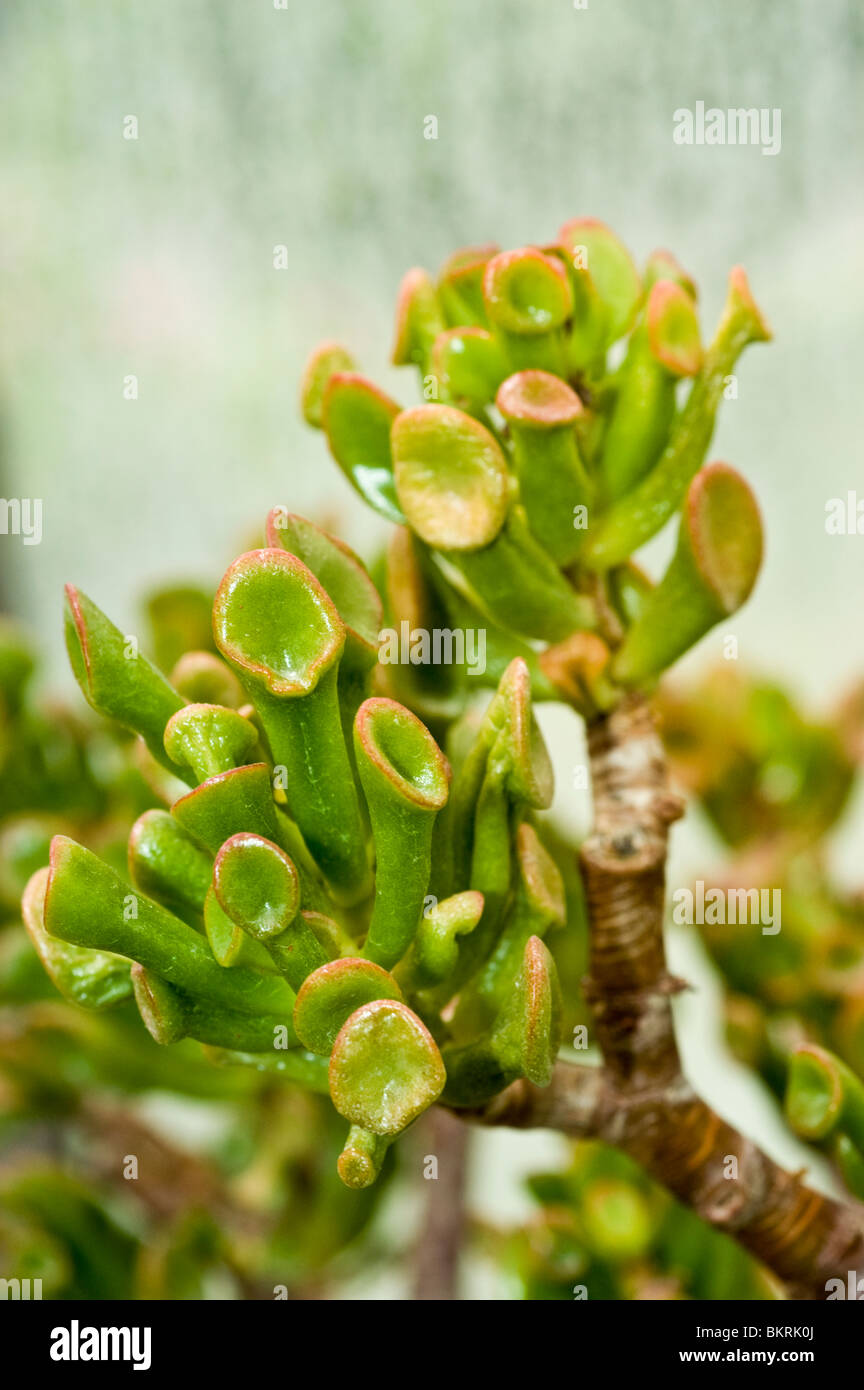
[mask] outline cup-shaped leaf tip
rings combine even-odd
[[[501,253],[487,263],[484,274],[483,287],[488,314],[495,325],[506,332],[521,336],[533,336],[550,332],[562,326],[572,312],[573,304],[572,292],[566,270],[556,257],[547,255],[535,248],[528,247]]]
[[[786,1112],[793,1130],[810,1139],[819,1139],[827,1136],[836,1125],[842,1113],[844,1098],[842,1079],[836,1061],[829,1053],[814,1045],[798,1047],[790,1059],[786,1096]]]
[[[378,999],[359,1008],[346,1020],[334,1043],[329,1069],[330,1093],[337,1111],[353,1123],[380,1135],[393,1135],[404,1129],[437,1099],[445,1085],[446,1073],[438,1047],[422,1021],[401,1002]]]
[[[338,342],[326,341],[315,348],[308,359],[302,376],[300,392],[301,410],[306,423],[321,429],[323,422],[322,415],[324,394],[331,377],[338,372],[351,372],[355,364],[350,354]]]
[[[406,410],[395,420],[391,434],[397,495],[410,526],[430,547],[446,550],[474,550],[490,544],[504,523],[510,500],[510,482],[506,459],[494,436],[474,418],[454,407],[430,404]]]
[[[608,316],[606,334],[607,342],[612,343],[630,328],[642,296],[642,286],[636,267],[628,250],[608,226],[595,218],[574,218],[565,223],[559,231],[559,240],[569,253],[577,269],[587,270]]]
[[[741,314],[745,316],[750,328],[750,341],[770,341],[773,336],[772,330],[755,300],[750,287],[748,277],[742,265],[736,265],[731,269],[729,276],[726,313],[731,314]]]
[[[297,914],[300,900],[299,881],[296,869],[290,858],[276,845],[262,836],[247,832],[234,835],[223,844],[216,857],[213,873],[214,888],[220,905],[229,918],[255,938],[262,941],[279,935],[286,930]]]
[[[302,695],[314,689],[323,673],[339,662],[345,642],[345,628],[333,602],[308,568],[296,557],[280,549],[263,549],[244,553],[229,567],[217,591],[213,611],[214,635],[221,652],[253,685],[263,687],[276,697]]]
[[[200,781],[247,762],[257,745],[259,735],[254,725],[235,710],[213,704],[197,703],[186,706],[171,717],[165,728],[164,745],[169,757],[181,768],[191,770]]]
[[[653,355],[674,376],[693,376],[699,371],[703,359],[698,320],[693,299],[680,285],[669,279],[656,281],[650,290],[646,312],[646,323],[650,348]]]
[[[399,703],[387,697],[371,697],[362,704],[355,718],[355,738],[358,754],[364,759],[360,764],[361,776],[369,794],[369,774],[374,770],[378,786],[387,787],[401,799],[425,810],[436,811],[444,806],[448,798],[451,773],[449,763],[425,725],[412,713]]]
[[[701,469],[691,484],[686,498],[683,518],[692,552],[702,579],[715,596],[723,613],[731,615],[746,601],[755,583],[762,560],[763,542],[761,519],[755,498],[747,482],[729,464],[714,462]]]
[[[298,992],[294,1013],[294,1023],[297,1034],[304,1046],[314,1053],[329,1056],[337,1036],[347,1019],[361,1006],[382,999],[401,1001],[403,995],[391,974],[373,962],[358,958],[344,957],[325,964],[308,976]]]
[[[504,418],[523,427],[541,430],[563,428],[574,424],[583,413],[583,405],[578,395],[559,377],[541,370],[529,369],[514,373],[503,382],[497,393],[496,404]]]

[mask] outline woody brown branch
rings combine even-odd
[[[827,1281],[864,1268],[864,1210],[856,1205],[845,1206],[808,1189],[797,1176],[782,1169],[695,1095],[681,1071],[670,998],[681,986],[667,971],[663,938],[667,827],[682,813],[682,802],[669,789],[665,757],[648,703],[635,695],[588,727],[594,801],[594,829],[580,851],[591,926],[590,966],[585,988],[605,1064],[600,1069],[559,1063],[546,1091],[520,1081],[471,1117],[482,1123],[523,1127],[545,1126],[578,1137],[595,1136],[627,1152],[655,1178],[713,1226],[733,1236],[786,1284],[791,1297],[825,1299]]]

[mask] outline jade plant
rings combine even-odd
[[[670,1000],[683,985],[667,972],[662,939],[667,831],[684,806],[671,788],[651,706],[657,678],[750,597],[762,557],[762,521],[750,486],[727,462],[706,462],[723,389],[745,346],[771,338],[742,269],[733,269],[715,333],[704,343],[695,284],[667,251],[652,254],[641,273],[618,238],[597,220],[571,220],[552,243],[502,252],[492,245],[455,252],[437,278],[412,269],[399,290],[393,361],[417,372],[422,403],[404,407],[359,373],[348,350],[329,341],[311,355],[301,386],[302,410],[359,496],[394,528],[376,580],[345,543],[279,505],[268,515],[265,546],[242,554],[226,571],[212,605],[213,644],[177,655],[167,676],[132,646],[86,594],[67,586],[66,641],[75,678],[94,709],[134,732],[165,807],[147,810],[130,829],[128,879],[65,834],[24,893],[24,919],[46,969],[63,995],[93,1010],[133,1001],[157,1044],[200,1043],[215,1065],[253,1069],[328,1096],[344,1127],[337,1173],[351,1189],[374,1184],[393,1141],[433,1105],[475,1124],[549,1127],[615,1145],[709,1223],[739,1241],[796,1294],[824,1298],[827,1282],[864,1260],[864,1228],[854,1208],[818,1195],[767,1157],[694,1094],[681,1073]],[[585,721],[595,827],[577,852],[547,826],[554,771],[533,707],[544,700],[566,704]],[[562,994],[555,956],[566,957],[575,876],[588,919],[587,972],[582,988],[596,1061],[579,1061],[563,1030],[574,1003]],[[670,522],[678,531],[665,572],[652,580],[632,556]],[[835,1104],[852,1138],[859,1129],[858,1101]]]

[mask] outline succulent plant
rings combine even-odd
[[[242,554],[226,571],[213,604],[213,650],[172,651],[169,677],[136,652],[89,598],[68,586],[65,629],[72,667],[90,704],[137,735],[170,809],[146,812],[130,832],[129,880],[61,834],[24,895],[28,928],[61,992],[97,1008],[131,996],[157,1043],[195,1039],[218,1064],[247,1066],[329,1095],[346,1128],[337,1171],[349,1187],[372,1184],[395,1138],[436,1102],[480,1124],[542,1124],[615,1142],[716,1226],[730,1230],[794,1288],[818,1289],[835,1269],[835,1251],[861,1248],[864,1238],[847,1209],[810,1193],[718,1118],[682,1084],[661,938],[667,827],[682,807],[670,789],[647,698],[662,672],[749,598],[762,558],[761,522],[749,485],[725,463],[705,463],[725,382],[744,346],[771,336],[739,267],[730,274],[727,302],[713,339],[702,349],[694,284],[668,253],[655,253],[641,275],[620,240],[594,219],[573,219],[549,246],[457,251],[436,279],[412,269],[400,287],[393,361],[418,371],[423,403],[404,408],[357,372],[350,352],[329,341],[312,354],[302,382],[302,410],[355,490],[395,530],[380,594],[360,559],[337,538],[279,506],[268,517],[265,547]],[[532,704],[563,701],[586,719],[596,822],[579,855],[591,935],[586,997],[602,1066],[560,1060],[565,1012],[551,941],[565,931],[567,868],[540,815],[552,802],[552,768]],[[679,540],[665,573],[653,584],[630,557],[676,515]],[[712,1168],[724,1153],[740,1156],[744,1196],[722,1202]],[[385,619],[407,638],[408,659],[378,660]],[[467,632],[483,633],[484,662],[468,659]]]

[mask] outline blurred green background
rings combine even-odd
[[[435,270],[454,246],[493,239],[505,246],[550,239],[566,217],[593,214],[617,230],[641,262],[656,245],[669,246],[700,283],[706,335],[720,312],[728,267],[743,261],[777,340],[748,354],[740,367],[738,399],[724,404],[711,456],[729,459],[752,481],[766,516],[767,558],[754,601],[734,624],[742,663],[772,674],[823,707],[864,669],[861,610],[864,538],[825,534],[825,502],[864,484],[860,453],[864,306],[864,193],[861,176],[863,12],[844,0],[652,0],[568,0],[292,1],[156,0],[151,3],[6,0],[1,12],[4,191],[0,216],[0,482],[4,496],[42,498],[44,538],[38,547],[0,536],[0,605],[35,628],[53,688],[71,690],[59,628],[61,583],[72,579],[131,632],[143,588],[171,577],[214,580],[274,503],[336,522],[348,541],[368,550],[378,532],[297,412],[297,382],[307,350],[323,336],[345,340],[368,372],[406,401],[416,388],[387,365],[394,295],[404,268],[419,263]],[[781,108],[782,150],[773,158],[750,146],[681,147],[672,141],[674,110],[705,106]],[[691,1025],[690,1066],[709,1093],[722,1085],[727,1058],[707,1059],[705,993],[681,1004]],[[498,1194],[509,1192],[507,1162],[524,1171],[548,1152],[546,1136],[494,1137]],[[693,826],[678,837],[673,883],[699,871],[705,842]],[[861,804],[837,850],[851,876],[860,864]],[[756,1093],[735,1096],[738,1119],[764,1131]],[[712,982],[686,948],[675,965],[710,991]],[[719,657],[725,627],[708,636],[690,665]],[[560,764],[578,758],[564,729],[555,745]],[[124,399],[124,378],[138,377],[138,400]],[[423,138],[428,115],[438,118],[438,139]],[[274,269],[274,247],[287,247],[287,268]],[[138,139],[124,139],[126,117],[138,119]]]
[[[4,538],[0,551],[4,603],[37,627],[63,680],[58,587],[73,579],[128,626],[142,584],[169,574],[216,577],[250,523],[280,500],[299,510],[345,508],[349,538],[362,541],[371,522],[354,507],[320,440],[298,421],[295,388],[306,351],[324,335],[345,338],[369,372],[385,377],[393,298],[403,268],[418,262],[435,270],[453,246],[492,238],[505,245],[548,239],[566,217],[588,213],[610,222],[641,261],[655,245],[670,245],[701,283],[706,327],[717,317],[729,265],[742,260],[777,335],[773,347],[751,352],[741,366],[739,399],[725,406],[712,454],[732,460],[754,483],[766,514],[769,554],[756,600],[737,626],[743,651],[816,694],[859,668],[864,649],[859,618],[864,538],[825,536],[824,501],[863,484],[859,449],[864,307],[861,156],[864,23],[861,5],[839,1],[592,0],[581,10],[569,0],[322,1],[274,9],[273,0],[157,0],[153,3],[6,0],[2,10],[4,183],[0,390],[3,495],[44,499],[44,539],[39,547]],[[782,151],[773,158],[752,147],[681,147],[672,141],[674,109],[709,105],[782,108]],[[138,376],[138,401],[123,399],[124,377]],[[438,140],[424,140],[424,116],[438,117]],[[125,116],[138,117],[138,140],[123,139]],[[287,246],[287,269],[273,269],[275,245]],[[393,374],[404,399],[414,386]]]

